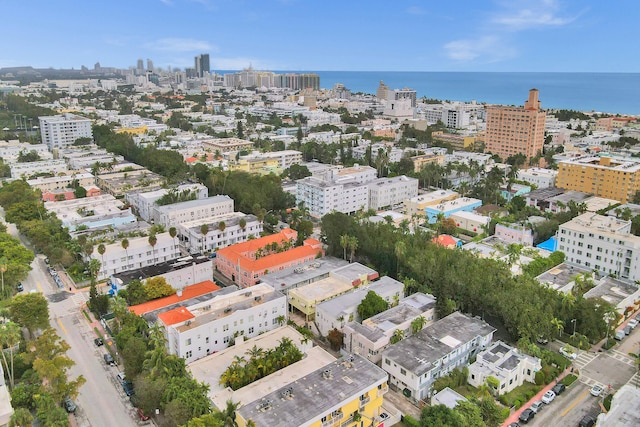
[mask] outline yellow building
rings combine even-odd
[[[432,136],[434,141],[450,145],[453,150],[465,150],[469,151],[473,149],[476,141],[476,137],[445,133],[441,131],[433,132]]]
[[[441,165],[444,163],[444,154],[426,154],[410,157],[414,165],[414,172],[419,173],[425,165],[431,163],[435,163]]]
[[[128,127],[121,128],[116,130],[116,133],[127,133],[137,135],[146,134],[148,130],[147,126],[143,126],[139,127],[135,127],[127,128]]]
[[[626,203],[632,200],[636,192],[640,190],[640,162],[628,159],[620,159],[608,157],[586,156],[571,160],[559,162],[556,184],[559,188],[584,192]]]
[[[425,208],[431,206],[435,206],[448,201],[457,199],[460,195],[458,193],[451,190],[438,190],[420,195],[404,201],[404,211],[407,216],[411,217],[414,215],[425,216]]]
[[[254,157],[247,157],[249,156],[238,159],[237,163],[229,164],[229,170],[245,171],[250,173],[265,174],[273,173],[278,174],[282,172],[279,166],[279,160],[276,158]]]
[[[236,410],[236,422],[239,427],[247,427],[249,419],[258,427],[286,426],[291,427],[336,427],[377,426],[381,424],[383,396],[388,390],[387,373],[379,367],[358,355],[352,355],[321,365],[318,369],[303,376],[292,375],[296,380],[279,387],[273,387],[268,394],[254,396],[255,400],[243,405]],[[284,372],[283,375],[291,375],[291,372]],[[268,377],[261,381],[270,381]],[[275,372],[274,377],[280,376]]]

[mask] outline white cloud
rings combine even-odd
[[[407,8],[406,12],[412,15],[422,15],[426,14],[426,12],[423,8],[416,6],[412,6],[408,8]]]
[[[503,4],[507,9],[506,11],[497,13],[492,17],[491,22],[513,31],[520,31],[533,28],[550,27],[557,27],[566,25],[576,20],[579,15],[571,16],[561,16],[558,3],[554,0],[544,0],[535,2],[528,1],[524,2],[518,1]]]
[[[160,0],[160,2],[166,5],[171,6],[173,5],[173,2],[170,0]]]
[[[513,48],[508,46],[496,36],[486,36],[476,39],[465,39],[452,41],[443,45],[448,57],[456,61],[463,62],[495,62],[515,56],[517,52]]]
[[[159,51],[182,52],[209,51],[215,51],[218,49],[207,41],[185,38],[164,38],[145,44],[145,47],[150,49]]]

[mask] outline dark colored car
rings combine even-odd
[[[526,409],[521,413],[519,417],[519,421],[526,424],[527,423],[534,418],[535,414],[530,408]]]
[[[103,355],[105,363],[108,365],[112,366],[116,366],[116,363],[113,357],[108,353],[107,353]]]
[[[507,426],[510,427],[520,427],[520,424],[516,422],[512,422],[514,423],[511,423]]]
[[[69,413],[75,413],[76,409],[76,405],[71,398],[67,397],[64,401],[63,403],[66,411]]]
[[[552,390],[556,395],[560,395],[566,388],[565,384],[561,383],[557,383],[552,389]]]
[[[98,347],[103,345],[104,343],[102,339],[101,338],[98,338],[94,339],[94,342],[97,347],[98,345]]]
[[[630,334],[632,330],[631,326],[625,326],[623,330],[625,334],[625,335],[629,335]]]
[[[585,415],[581,420],[578,425],[580,427],[592,427],[594,426],[596,421],[595,418],[589,415]]]
[[[134,391],[133,383],[129,381],[124,381],[122,384],[122,386],[124,391],[127,396],[131,396],[135,394],[135,389]]]
[[[137,408],[137,414],[139,417],[141,421],[146,421],[150,419],[150,417],[144,414],[144,413],[141,408]]]

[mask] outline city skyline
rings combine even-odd
[[[639,72],[640,58],[629,54],[634,49],[627,32],[640,14],[640,6],[632,2],[617,4],[615,8],[598,1],[561,0],[473,2],[469,0],[458,1],[453,9],[449,4],[415,1],[323,2],[311,3],[298,0],[271,0],[263,2],[199,0],[148,0],[132,3],[116,0],[107,6],[90,2],[79,5],[66,0],[59,2],[42,2],[27,11],[17,2],[3,2],[2,8],[4,17],[20,16],[25,19],[5,19],[0,29],[3,47],[0,51],[0,67],[31,66],[38,68],[92,68],[96,62],[108,67],[127,68],[136,65],[138,59],[151,59],[156,67],[194,67],[194,56],[208,52],[212,70],[238,70],[252,65],[256,69],[314,71],[341,70],[366,71],[474,71]]]

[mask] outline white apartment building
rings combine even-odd
[[[278,162],[278,169],[284,170],[288,168],[294,164],[298,164],[302,163],[302,154],[300,151],[292,150],[282,150],[284,151],[268,152],[265,153],[253,152],[250,154],[245,156],[241,156],[240,159],[250,160],[254,159],[258,159],[262,160],[267,159],[276,159]]]
[[[398,303],[400,299],[404,297],[404,284],[385,275],[377,281],[372,282],[368,285],[356,288],[352,291],[320,303],[316,308],[316,323],[320,332],[323,336],[327,336],[333,328],[340,330],[349,322],[354,321],[361,321],[357,311],[358,306],[367,295],[369,291],[375,292],[380,297],[386,301],[390,306]]]
[[[178,235],[180,240],[190,253],[200,253],[209,252],[238,243],[247,241],[250,238],[259,238],[263,229],[262,224],[255,215],[248,215],[241,212],[232,212],[232,213],[198,219],[196,220],[183,222],[177,225]],[[202,230],[203,225],[207,226],[207,233],[203,235]],[[245,220],[245,226],[241,228],[240,223],[241,218]],[[224,224],[224,229],[220,230],[222,221]]]
[[[485,348],[491,343],[495,329],[480,319],[470,317],[459,312],[454,312],[448,316],[435,322],[416,334],[393,345],[383,351],[381,366],[389,375],[391,384],[401,390],[413,400],[419,401],[431,395],[431,386],[436,379],[449,374],[453,369],[465,367],[469,359]]]
[[[73,231],[84,228],[90,229],[110,226],[115,227],[122,225],[136,223],[137,221],[135,215],[131,212],[131,208],[123,209],[124,203],[111,195],[100,195],[94,197],[84,198],[53,202],[45,202],[44,206],[46,210],[55,214],[56,216],[69,231]]]
[[[54,175],[68,171],[66,162],[63,160],[52,160],[45,160],[32,162],[16,163],[10,164],[11,176],[13,178],[26,178],[38,173],[50,173]]]
[[[62,115],[39,117],[40,129],[41,133],[42,143],[47,145],[51,149],[67,146],[72,144],[80,137],[92,138],[91,120],[83,117],[67,113]]]
[[[419,183],[418,179],[408,177],[404,175],[390,178],[379,178],[369,184],[369,208],[377,210],[387,207],[393,207],[397,205],[401,205],[404,201],[417,196]]]
[[[210,217],[233,213],[234,211],[234,201],[228,195],[216,195],[218,196],[209,197],[205,199],[183,202],[167,205],[153,207],[152,219],[156,224],[160,224],[166,227],[176,226],[181,223]]]
[[[421,316],[426,320],[423,328],[431,324],[436,317],[435,306],[436,300],[431,294],[415,293],[401,300],[398,305],[391,308],[359,323],[354,321],[346,323],[342,329],[344,335],[343,344],[343,349],[349,353],[358,354],[368,359],[373,363],[379,363],[382,357],[382,352],[390,345],[390,341],[396,330],[403,330],[405,338],[412,334],[411,323],[417,318]]]
[[[157,318],[165,333],[169,353],[182,357],[187,364],[213,353],[226,349],[234,339],[247,339],[279,327],[282,321],[287,322],[287,305],[286,296],[266,284],[259,284],[247,289],[212,293],[212,298],[192,303],[191,305],[178,307],[158,314]]]
[[[484,351],[478,353],[476,361],[468,366],[468,380],[469,384],[475,387],[479,387],[485,384],[486,380],[490,375],[500,381],[496,391],[500,395],[507,393],[526,382],[535,383],[535,373],[542,369],[540,358],[533,357],[520,352],[516,349],[506,344],[501,341],[497,341]]]
[[[640,237],[631,234],[631,221],[627,221],[608,216],[604,216],[588,212],[560,225],[556,235],[558,250],[565,253],[565,262],[598,271],[603,275],[613,275],[618,278],[633,281],[640,280]]]
[[[250,141],[233,137],[231,138],[221,138],[209,140],[202,141],[202,147],[206,150],[213,152],[219,151],[220,153],[233,152],[237,151],[253,149],[254,143]]]
[[[129,204],[131,204],[137,214],[145,221],[152,221],[153,209],[158,206],[156,202],[171,191],[175,191],[179,194],[185,194],[185,192],[189,192],[195,196],[195,200],[203,200],[208,198],[208,191],[207,187],[201,184],[184,184],[186,185],[181,185],[172,190],[168,189],[162,189],[146,192],[131,192],[126,194],[125,198]]]
[[[178,240],[171,238],[168,232],[155,235],[157,240],[155,246],[150,245],[148,236],[132,238],[128,238],[129,246],[125,249],[122,244],[122,241],[105,245],[105,253],[101,256],[97,250],[97,245],[89,258],[95,259],[101,262],[101,267],[99,275],[99,279],[113,276],[114,274],[164,262],[178,258],[181,256]]]
[[[0,156],[4,161],[6,163],[13,163],[17,162],[18,156],[22,153],[26,153],[34,151],[44,160],[53,158],[52,154],[49,150],[47,145],[43,144],[36,144],[22,143],[16,140],[9,141],[0,141]]]
[[[517,172],[517,179],[522,180],[535,185],[540,189],[552,187],[555,187],[556,179],[559,171],[549,169],[539,168],[530,168],[528,169],[522,169]]]
[[[71,185],[74,180],[81,186],[86,188],[95,184],[95,179],[93,175],[89,173],[77,173],[79,174],[49,177],[42,177],[26,181],[32,188],[37,189],[43,192],[71,188]]]

